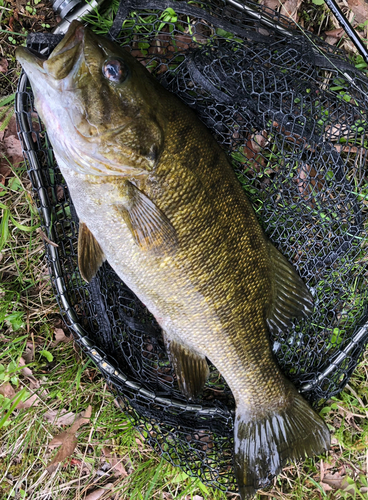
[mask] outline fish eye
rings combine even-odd
[[[110,81],[116,83],[121,83],[125,81],[128,76],[128,68],[122,60],[118,59],[111,59],[106,61],[103,65],[102,70],[104,77]]]

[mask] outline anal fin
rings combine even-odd
[[[95,275],[105,259],[104,254],[99,244],[85,223],[80,222],[79,226],[78,249],[78,265],[81,275],[85,281],[90,282]]]
[[[179,386],[181,391],[187,399],[194,399],[198,397],[203,390],[203,388],[209,376],[209,369],[206,357],[200,354],[176,340],[169,340],[166,334],[164,334],[165,340],[170,359],[174,367]]]

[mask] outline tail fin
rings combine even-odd
[[[290,405],[285,408],[264,415],[258,419],[254,418],[250,420],[248,415],[237,410],[236,420],[234,432],[235,450],[235,474],[238,484],[240,494],[242,499],[253,496],[257,489],[267,486],[271,479],[280,472],[287,459],[296,460],[321,453],[330,447],[330,434],[326,425],[303,398],[296,392],[294,398]]]

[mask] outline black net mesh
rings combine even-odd
[[[283,371],[312,403],[317,404],[340,391],[353,371],[367,342],[368,271],[367,242],[368,183],[366,176],[367,140],[368,80],[352,66],[344,54],[315,38],[307,38],[282,19],[256,5],[241,10],[219,0],[205,3],[146,1],[121,3],[110,34],[118,43],[127,48],[171,91],[192,107],[230,156],[238,177],[254,207],[266,234],[298,270],[314,296],[316,310],[311,318],[272,338],[273,349]],[[45,246],[50,273],[61,310],[81,346],[95,362],[150,445],[165,458],[207,483],[222,489],[236,489],[232,468],[234,402],[230,390],[213,365],[202,399],[187,402],[180,392],[165,349],[160,329],[150,313],[116,275],[106,262],[89,286],[82,280],[76,265],[78,221],[67,187],[54,160],[52,148],[34,107],[32,93],[25,74],[20,79],[16,105],[20,134],[45,233],[51,242]],[[34,35],[27,40],[30,49],[47,55],[60,38]]]

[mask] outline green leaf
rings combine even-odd
[[[4,317],[5,321],[10,324],[14,332],[15,331],[19,330],[22,328],[24,328],[25,324],[23,320],[24,314],[24,313],[20,311],[16,311]]]
[[[21,190],[22,186],[22,185],[18,177],[11,177],[13,178],[9,179],[8,184],[9,189],[16,191],[17,191]]]
[[[235,36],[233,34],[224,30],[220,28],[217,28],[216,31],[217,35],[221,36],[222,37],[231,39]]]
[[[46,358],[48,362],[52,362],[54,358],[53,359],[53,355],[50,352],[46,350],[43,350],[39,353]]]
[[[183,471],[182,471],[178,473],[172,480],[173,483],[183,483],[189,476]]]
[[[324,0],[312,0],[312,3],[316,5],[323,5],[325,3]]]
[[[17,363],[15,361],[11,361],[8,366],[8,371],[13,372],[17,369]]]
[[[177,15],[175,11],[171,8],[168,8],[164,10],[160,17],[160,19],[161,19],[166,22],[170,22],[174,23],[177,22]],[[160,26],[164,25],[163,24],[162,22]]]
[[[26,232],[31,232],[40,227],[40,223],[37,224],[33,226],[25,226],[19,223],[10,215],[11,220],[14,225],[19,229]]]
[[[169,14],[170,17],[177,17],[176,13],[172,8],[168,8],[163,12],[167,12],[165,13]]]

